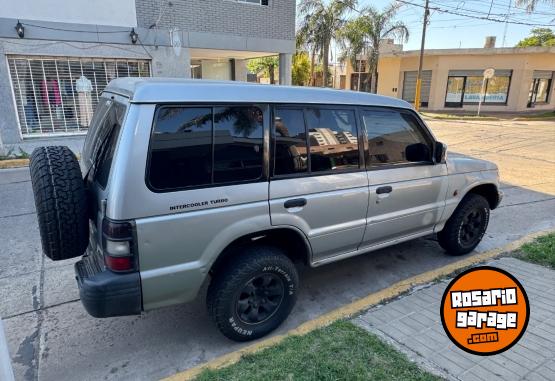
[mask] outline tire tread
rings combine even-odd
[[[265,335],[274,328],[263,331],[259,331],[254,335],[246,337],[239,334],[231,327],[228,320],[229,316],[227,309],[228,303],[241,280],[247,277],[262,266],[279,264],[279,266],[283,267],[293,279],[294,284],[298,286],[298,276],[297,271],[293,263],[278,248],[271,246],[254,246],[245,249],[241,254],[233,255],[223,264],[219,268],[213,275],[212,279],[207,292],[207,307],[209,314],[221,332],[227,337],[236,341],[245,341],[252,340]],[[297,290],[295,290],[290,308],[285,311],[281,311],[284,320],[288,315],[296,300]]]
[[[50,146],[35,148],[30,159],[30,172],[43,250],[46,255],[53,260],[60,260],[72,258],[82,255],[88,244],[88,225],[87,206],[84,183],[77,158],[69,148],[64,146]]]

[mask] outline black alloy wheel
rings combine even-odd
[[[484,209],[474,208],[467,212],[467,214],[463,218],[461,226],[459,232],[459,239],[463,247],[471,247],[476,245],[482,237],[484,228],[484,222],[486,218],[484,211]]]
[[[285,290],[284,284],[280,277],[273,273],[264,273],[251,279],[239,293],[236,303],[236,311],[237,315],[242,322],[248,324],[257,324],[265,321],[269,318],[273,316],[283,301]]]
[[[446,253],[450,255],[462,255],[471,252],[481,241],[486,231],[489,222],[490,210],[490,206],[488,202],[482,195],[469,193],[463,198],[456,209],[446,223],[442,230],[437,235],[440,246],[445,249]]]
[[[212,270],[211,281],[207,291],[207,305],[209,313],[220,331],[229,338],[236,341],[248,341],[262,337],[277,328],[288,316],[296,302],[299,283],[298,275],[296,267],[287,255],[278,247],[263,245],[254,245],[238,248]]]

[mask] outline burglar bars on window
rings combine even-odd
[[[8,60],[15,102],[22,136],[60,135],[81,134],[87,131],[93,114],[102,92],[111,80],[120,77],[150,77],[150,62],[146,60],[117,60],[90,58],[58,57],[8,56]]]

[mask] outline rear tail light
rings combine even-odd
[[[103,243],[104,261],[107,268],[115,272],[130,272],[138,270],[136,255],[134,248],[134,244],[133,225],[127,221],[113,221],[104,217],[102,229],[103,231]]]

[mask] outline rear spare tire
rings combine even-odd
[[[87,248],[89,231],[86,196],[84,183],[77,158],[71,150],[65,146],[36,147],[30,158],[30,172],[43,250],[46,256],[53,260],[62,260],[77,257],[83,254]]]

